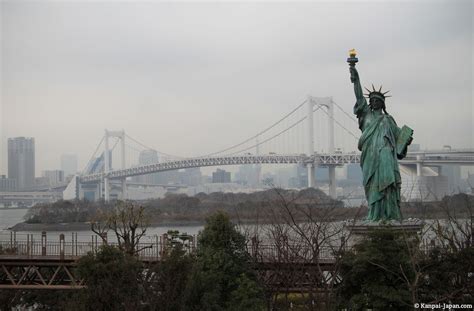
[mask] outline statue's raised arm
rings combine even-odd
[[[357,101],[361,100],[365,100],[362,89],[358,72],[355,66],[350,66],[351,81],[354,85],[354,90]]]
[[[364,122],[363,120],[365,116],[370,110],[367,104],[367,102],[364,96],[362,89],[358,72],[355,66],[358,61],[356,57],[356,53],[354,49],[349,51],[350,57],[346,60],[349,64],[350,73],[351,77],[351,81],[354,85],[354,90],[356,98],[356,103],[354,107],[354,113],[359,120],[359,127],[362,131],[362,129]]]

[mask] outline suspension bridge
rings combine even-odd
[[[336,167],[360,161],[360,153],[354,150],[359,138],[358,124],[354,116],[346,111],[330,97],[318,97],[308,96],[303,102],[268,127],[236,144],[208,154],[189,157],[174,155],[149,146],[130,136],[124,130],[114,131],[106,130],[96,149],[82,173],[71,180],[65,191],[65,199],[81,198],[81,188],[95,186],[100,195],[95,197],[110,200],[111,181],[121,183],[121,199],[127,199],[127,178],[137,176],[175,170],[215,166],[256,164],[256,169],[260,175],[261,165],[285,165],[294,164],[303,166],[307,169],[308,187],[315,187],[315,167],[324,167],[328,168],[329,184],[329,196],[336,198]],[[450,150],[445,149],[409,153],[404,160],[399,161],[404,172],[420,177],[427,171],[436,174],[430,167],[440,167],[445,164],[474,165],[474,150]],[[144,150],[153,150],[159,156],[151,163],[137,165],[137,154]],[[112,163],[120,163],[119,167],[113,167]],[[115,152],[119,144],[119,152]]]

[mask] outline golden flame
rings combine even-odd
[[[356,55],[357,54],[355,49],[351,49],[350,51],[349,49],[349,56],[352,58],[354,58]]]

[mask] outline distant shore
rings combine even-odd
[[[18,232],[25,231],[74,231],[90,231],[91,227],[89,222],[58,223],[45,224],[43,223],[35,223],[31,224],[22,222],[15,225],[7,229]],[[181,221],[174,221],[158,222],[150,223],[148,227],[152,228],[155,227],[163,227],[174,226],[178,227],[185,226],[203,226],[205,223],[205,221]]]
[[[9,230],[18,232],[25,231],[37,232],[46,231],[91,231],[91,226],[90,222],[81,222],[59,223],[31,223],[21,222],[7,229]],[[197,226],[204,226],[206,222],[205,218],[192,220],[175,219],[177,220],[168,219],[161,221],[156,221],[149,223],[147,227],[151,228],[160,227],[174,227]],[[273,223],[271,219],[263,219],[255,220],[257,219],[230,218],[234,223],[238,223],[244,225],[260,224],[261,225]],[[342,221],[348,219],[342,217],[339,219],[334,219],[334,221]],[[300,221],[305,221],[301,217]]]
[[[31,208],[32,207],[0,207],[0,210],[27,210]]]

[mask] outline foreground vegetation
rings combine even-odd
[[[341,270],[342,281],[338,291],[339,306],[344,307],[348,306],[356,310],[370,308],[374,310],[412,310],[414,305],[421,302],[432,303],[448,303],[465,304],[472,303],[474,298],[474,279],[472,275],[474,268],[474,247],[467,244],[460,248],[448,248],[437,245],[428,251],[420,249],[418,237],[395,232],[391,230],[373,231],[367,239],[355,246],[353,250],[343,255]]]
[[[37,309],[52,310],[263,310],[265,305],[264,291],[259,284],[249,256],[245,248],[245,238],[235,227],[225,213],[217,213],[208,218],[205,228],[199,235],[199,249],[194,253],[187,252],[181,243],[171,243],[161,263],[153,264],[143,263],[135,256],[133,242],[131,244],[121,243],[121,247],[104,246],[96,253],[90,253],[79,260],[76,272],[79,278],[84,279],[88,287],[76,291],[56,292],[25,290],[27,291],[0,291],[0,310],[9,310],[15,306],[28,306],[35,305]],[[139,224],[132,221],[127,228],[121,228],[126,232],[122,237],[122,242],[129,238],[138,242],[140,233],[136,232],[135,238],[131,236],[133,228],[138,228]],[[126,206],[125,210],[130,216],[130,209],[138,209],[133,206]]]

